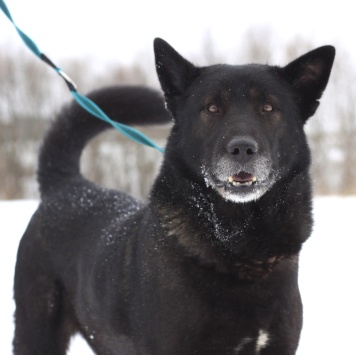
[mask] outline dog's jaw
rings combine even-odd
[[[247,187],[242,187],[237,190],[232,191],[225,186],[220,187],[218,186],[211,186],[227,201],[238,203],[246,203],[258,200],[261,197],[268,191],[268,184],[263,183],[259,186]]]
[[[230,201],[236,203],[246,203],[258,200],[261,197],[267,192],[274,183],[275,179],[273,175],[270,178],[263,181],[258,180],[250,186],[231,187],[227,184],[223,184],[212,182],[211,181],[210,186],[222,196],[225,200]]]
[[[273,169],[272,170],[270,159],[261,157],[255,161],[255,163],[249,166],[242,166],[233,164],[227,159],[219,159],[212,169],[206,169],[206,165],[202,165],[202,171],[206,185],[214,189],[224,200],[236,203],[246,203],[258,200],[261,197],[276,183],[277,176]],[[251,180],[245,183],[235,183],[232,178],[240,173],[251,176]]]

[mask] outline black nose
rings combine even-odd
[[[242,163],[245,162],[249,161],[258,151],[258,144],[253,138],[244,136],[235,136],[230,140],[226,146],[228,152],[236,157],[237,160]]]

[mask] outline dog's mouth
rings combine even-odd
[[[257,175],[252,174],[245,171],[240,171],[240,172],[230,176],[226,179],[218,181],[215,180],[215,182],[212,186],[219,192],[222,197],[233,202],[240,203],[248,202],[256,200],[262,196],[269,188],[273,184],[275,180],[273,175],[262,179]]]
[[[235,174],[228,177],[227,180],[215,180],[215,186],[219,188],[223,188],[230,191],[242,191],[251,190],[247,188],[253,188],[259,184],[259,182],[256,176],[250,173],[244,171],[240,171],[240,172]]]
[[[228,181],[229,186],[238,187],[249,187],[256,183],[257,179],[255,175],[242,171],[237,174],[235,174],[231,176],[229,176]]]
[[[216,191],[226,200],[238,203],[243,203],[253,201],[258,199],[269,190],[276,180],[276,175],[268,159],[266,158],[260,157],[260,159],[251,166],[233,166],[229,160],[220,159],[217,164],[209,171],[203,165],[202,170],[204,175],[205,183]]]

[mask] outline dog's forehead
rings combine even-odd
[[[200,92],[202,96],[218,94],[224,92],[229,92],[241,96],[252,96],[256,98],[259,96],[274,95],[284,91],[276,75],[270,66],[258,64],[252,64],[248,65],[217,65],[204,68],[201,72],[201,76],[198,78],[194,87],[195,92]]]

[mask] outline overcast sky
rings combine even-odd
[[[17,25],[35,41],[41,50],[57,63],[61,58],[84,56],[104,61],[116,61],[127,63],[151,48],[153,39],[158,36],[164,38],[185,56],[198,53],[204,35],[208,31],[219,51],[230,51],[237,45],[248,28],[255,27],[261,28],[261,44],[264,36],[264,29],[271,27],[277,35],[277,40],[281,45],[297,35],[302,36],[316,45],[330,44],[356,54],[355,26],[355,10],[352,2],[343,0],[333,1],[300,0],[296,1],[256,0],[246,1],[208,0],[204,1],[184,0],[175,1],[159,0],[133,1],[90,0],[5,0],[8,7]],[[5,44],[12,48],[19,48],[23,45],[15,30],[5,16],[0,13],[0,44]]]

